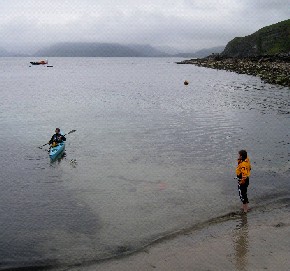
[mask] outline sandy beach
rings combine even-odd
[[[86,266],[81,266],[63,269],[64,270],[79,271],[92,271],[96,270],[101,271],[123,271],[138,270],[142,271],[157,270],[237,270],[275,270],[284,271],[289,270],[290,262],[289,254],[290,250],[290,241],[289,237],[290,227],[290,218],[289,214],[290,206],[290,198],[284,198],[275,203],[268,204],[264,206],[254,207],[249,213],[245,214],[241,212],[233,213],[209,222],[201,227],[196,227],[193,229],[189,229],[156,242],[139,251],[132,254]]]

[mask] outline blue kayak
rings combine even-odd
[[[58,143],[58,145],[54,147],[51,147],[49,153],[50,159],[54,160],[52,159],[54,159],[60,154],[64,151],[65,147],[65,142],[60,142],[62,143]]]

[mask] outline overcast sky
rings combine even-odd
[[[124,44],[128,43],[149,44],[155,46],[170,46],[183,51],[194,51],[204,48],[225,45],[236,36],[246,36],[268,25],[289,19],[290,0],[0,0],[0,47],[10,50],[16,49],[19,51],[19,47],[35,44],[49,45],[58,42],[70,41],[99,42],[111,42]]]

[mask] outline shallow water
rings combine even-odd
[[[249,195],[251,205],[256,206],[289,195],[290,149],[289,129],[290,125],[289,89],[262,83],[258,78],[228,72],[174,64],[181,59],[151,58],[51,58],[48,63],[54,67],[29,66],[29,58],[0,58],[0,137],[5,146],[1,148],[0,231],[0,268],[83,263],[134,250],[164,235],[221,216],[238,209],[240,204],[234,179],[237,153],[242,148],[247,149],[252,162],[252,175],[250,180]],[[45,149],[38,148],[49,140],[56,126],[67,133],[75,128],[76,132],[67,135],[66,155],[52,163]],[[190,81],[188,86],[183,85],[184,80]]]

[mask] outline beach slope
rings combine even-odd
[[[238,212],[209,223],[204,228],[187,230],[180,234],[171,236],[166,239],[149,246],[138,252],[126,256],[104,261],[92,265],[75,267],[64,270],[108,271],[129,271],[137,270],[141,271],[158,270],[234,270],[289,270],[290,262],[289,254],[290,250],[289,231],[290,233],[290,218],[289,214],[290,206],[290,198],[285,198],[277,204],[270,205],[253,208],[248,214],[243,214]]]

